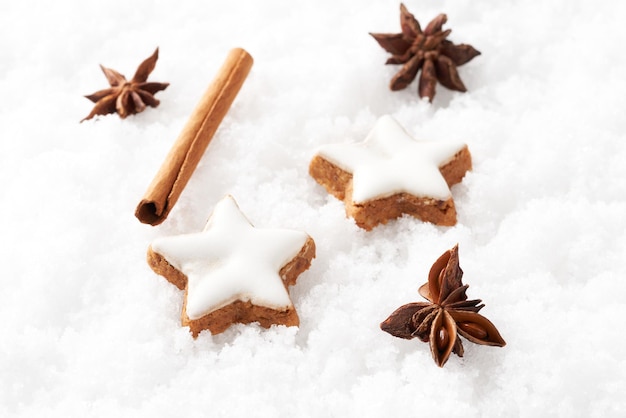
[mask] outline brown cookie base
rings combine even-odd
[[[408,193],[401,193],[378,199],[371,200],[361,203],[352,202],[352,174],[340,168],[317,154],[311,162],[309,168],[310,175],[331,194],[344,202],[347,216],[353,218],[358,226],[369,231],[379,224],[383,224],[404,214],[408,214],[424,221],[443,226],[451,226],[456,224],[456,211],[453,199],[441,200],[431,198],[417,197]],[[472,169],[471,156],[469,150],[466,146],[447,163],[438,168],[450,188],[460,182],[467,171]]]
[[[264,328],[268,328],[274,325],[299,326],[299,318],[295,309],[291,308],[282,311],[260,306],[253,305],[250,301],[236,301],[232,303],[195,320],[189,319],[186,314],[186,297],[185,299],[181,319],[182,326],[188,326],[195,339],[203,330],[208,330],[215,335],[223,332],[235,323],[240,323],[245,324],[257,322]]]
[[[161,255],[155,252],[149,247],[147,254],[147,262],[154,271],[185,292],[183,307],[181,315],[182,326],[188,326],[195,339],[202,330],[209,330],[213,335],[223,332],[234,323],[246,323],[258,322],[262,327],[269,328],[272,324],[291,326],[299,326],[299,318],[295,309],[291,307],[283,310],[254,305],[249,301],[244,302],[238,300],[196,319],[191,319],[186,315],[187,285],[187,276],[175,268]],[[311,261],[315,256],[316,248],[313,239],[309,237],[300,251],[298,255],[281,268],[279,274],[286,288],[295,283],[299,275],[310,267]]]

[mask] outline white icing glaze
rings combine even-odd
[[[396,120],[388,115],[379,118],[371,132],[363,142],[322,146],[318,151],[318,155],[353,175],[353,192],[352,199],[356,204],[404,192],[420,197],[430,197],[441,200],[446,200],[452,195],[438,168],[451,160],[466,145],[457,141],[419,141],[412,138]]]
[[[308,239],[308,235],[304,232],[284,229],[259,229],[252,226],[231,196],[225,196],[216,206],[205,227],[203,232],[157,239],[152,244],[152,250],[161,255],[173,266],[188,277],[186,312],[190,319],[197,319],[237,300],[250,301],[255,305],[278,309],[285,309],[293,306],[279,273],[280,269],[298,254]]]

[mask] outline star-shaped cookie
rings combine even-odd
[[[306,232],[284,229],[265,229],[255,228],[240,210],[232,196],[225,196],[216,206],[202,232],[156,239],[148,250],[148,262],[152,269],[185,292],[182,314],[182,324],[189,327],[194,337],[206,329],[215,334],[225,331],[231,324],[256,322],[267,328],[274,324],[298,326],[299,319],[286,287],[295,283],[299,275],[308,268],[315,255],[315,243]]]
[[[466,145],[457,141],[420,141],[413,139],[395,119],[388,115],[380,117],[364,142],[355,143],[334,144],[321,147],[310,163],[309,174],[331,194],[344,201],[347,215],[354,218],[358,226],[368,230],[406,213],[425,221],[440,225],[454,225],[456,221],[456,211],[450,187],[461,181],[467,171],[471,169],[471,155]]]

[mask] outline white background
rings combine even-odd
[[[626,53],[626,4],[606,1],[407,1],[407,7],[424,25],[440,12],[447,13],[452,42],[473,44],[483,54],[458,69],[469,93],[454,93],[440,86],[433,104],[418,99],[416,82],[400,93],[386,87],[398,67],[383,65],[388,55],[367,33],[400,31],[397,1],[128,1],[86,2],[4,1],[0,9],[0,416],[25,417],[249,416],[518,416],[615,417],[626,413],[626,361],[623,356],[626,277]],[[203,333],[195,341],[179,321],[183,293],[151,271],[144,259],[152,238],[201,230],[214,204],[229,192],[256,226],[303,229],[314,237],[318,257],[290,292],[301,319],[301,328],[234,326],[218,337]],[[459,221],[456,227],[438,227],[407,217],[366,233],[344,216],[343,206],[307,176],[308,163],[319,144],[363,140],[379,115],[392,114],[414,137],[433,140],[462,139],[473,153],[474,169],[453,191]],[[401,304],[422,300],[417,291],[437,257],[458,242],[469,298],[482,298],[487,305],[481,312],[496,324],[508,344],[504,349],[466,344],[465,358],[452,357],[442,370],[433,363],[427,344],[393,338],[377,325]],[[157,228],[140,224],[132,213],[192,110],[230,50],[237,45],[248,50],[256,60],[250,75],[169,219]],[[114,68],[129,78],[158,45],[161,55],[150,80],[172,83],[156,96],[162,104],[124,121],[113,115],[78,124],[92,107],[84,96],[108,85],[97,64]]]

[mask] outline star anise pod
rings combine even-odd
[[[141,112],[148,106],[157,107],[160,102],[154,96],[154,94],[168,87],[169,83],[147,82],[149,74],[154,70],[158,56],[158,47],[152,55],[141,63],[130,81],[126,80],[125,76],[114,70],[100,65],[100,66],[110,85],[110,88],[101,90],[85,97],[96,104],[88,116],[84,118],[81,122],[92,118],[97,115],[103,115],[117,112],[122,119],[129,115]]]
[[[446,22],[448,17],[444,14],[440,14],[436,17],[422,30],[419,23],[402,3],[400,9],[401,33],[395,34],[370,33],[383,49],[392,54],[385,64],[403,64],[402,68],[392,79],[390,83],[390,90],[401,90],[408,86],[415,78],[421,68],[418,89],[418,93],[421,98],[426,97],[432,102],[436,89],[437,80],[448,89],[465,92],[466,88],[458,75],[457,67],[468,62],[481,53],[470,45],[466,44],[455,44],[446,39],[451,32],[450,28],[443,32],[442,27]]]
[[[419,293],[431,303],[417,302],[404,305],[397,309],[380,325],[382,330],[400,338],[409,339],[417,337],[424,342],[429,342],[432,355],[438,366],[443,367],[452,352],[463,358],[464,350],[459,334],[473,343],[501,347],[506,344],[496,328],[488,319],[477,313],[485,306],[480,299],[467,300],[466,290],[470,286],[462,284],[462,271],[459,266],[458,245],[443,254],[432,266],[426,283],[419,288]]]

